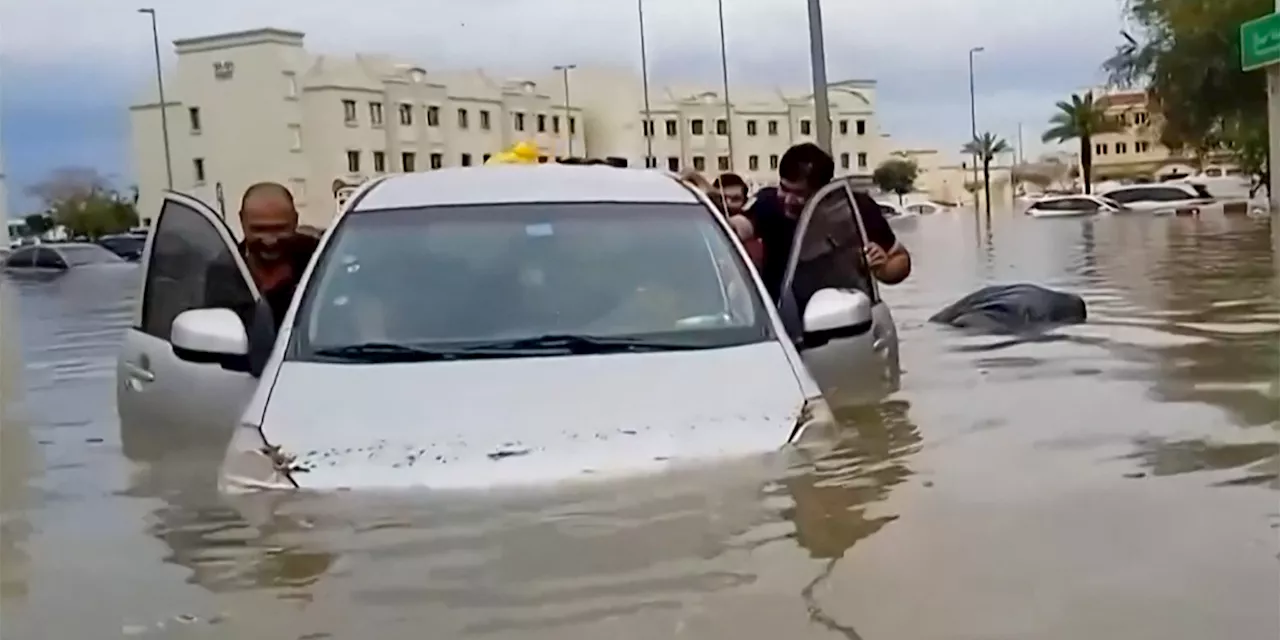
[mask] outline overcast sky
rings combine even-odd
[[[1122,0],[825,0],[824,15],[829,79],[872,78],[879,81],[881,127],[902,144],[954,151],[968,138],[969,125],[967,50],[983,45],[976,64],[978,127],[1015,139],[1021,121],[1028,155],[1040,152],[1039,135],[1058,98],[1104,81],[1099,68],[1119,39]],[[173,39],[266,26],[303,30],[312,53],[384,52],[411,59],[428,68],[481,66],[498,74],[532,73],[565,62],[640,65],[635,0],[219,0],[156,0],[160,15],[160,38],[167,58]],[[0,120],[14,206],[25,207],[20,188],[58,165],[90,165],[129,181],[127,104],[153,76],[149,23],[134,0],[0,0]],[[804,0],[724,0],[731,84],[803,87],[809,80],[807,14]],[[716,0],[644,0],[653,83],[720,82]]]

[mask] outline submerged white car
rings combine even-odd
[[[278,333],[271,326],[226,226],[215,212],[193,198],[169,193],[146,250],[144,293],[119,363],[118,403],[121,419],[194,425],[231,434],[219,484],[228,493],[259,489],[467,488],[533,484],[652,471],[674,463],[774,451],[813,428],[833,424],[827,396],[860,390],[875,382],[898,383],[898,350],[893,318],[861,263],[863,234],[846,183],[834,183],[820,192],[802,218],[780,306],[774,306],[737,238],[704,195],[661,172],[594,166],[542,165],[450,169],[381,178],[362,185],[324,236]]]

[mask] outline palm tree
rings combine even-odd
[[[1009,152],[1011,148],[1007,141],[989,132],[980,134],[962,148],[962,152],[976,158],[981,163],[983,172],[983,184],[986,213],[989,218],[991,211],[990,184],[990,163],[1000,154]]]
[[[1123,125],[1119,119],[1107,116],[1102,105],[1095,102],[1092,92],[1087,92],[1083,95],[1073,94],[1070,101],[1061,101],[1056,104],[1058,111],[1049,120],[1050,128],[1043,133],[1042,142],[1065,142],[1072,139],[1078,139],[1080,146],[1080,165],[1084,183],[1084,193],[1090,193],[1092,185],[1092,167],[1093,137],[1100,134],[1116,132],[1123,130]]]

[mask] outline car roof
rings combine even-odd
[[[1053,202],[1071,199],[1077,199],[1081,198],[1093,200],[1096,200],[1097,196],[1093,194],[1074,194],[1070,195],[1056,195],[1046,196],[1035,201],[1033,204],[1037,204]]]
[[[1125,185],[1107,190],[1104,194],[1143,189],[1162,188],[1170,187],[1185,192],[1194,192],[1194,188],[1191,184],[1183,182],[1163,182],[1156,183]]]
[[[369,186],[353,210],[357,211],[450,205],[506,204],[550,202],[699,203],[698,197],[671,173],[655,170],[618,168],[605,165],[545,165],[506,165],[451,168],[389,176]]]

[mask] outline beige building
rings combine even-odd
[[[534,141],[549,158],[571,155],[625,158],[632,167],[648,166],[666,169],[693,167],[713,174],[731,167],[755,182],[772,182],[780,156],[791,144],[813,139],[813,96],[802,92],[732,88],[729,118],[717,89],[652,87],[650,98],[650,124],[646,124],[641,80],[634,71],[583,67],[569,71],[567,99],[564,74],[549,69],[543,78],[499,80],[479,70],[449,71],[404,64],[381,55],[337,57],[307,53],[302,33],[275,28],[176,40],[177,64],[164,75],[174,188],[217,204],[220,189],[228,220],[234,228],[239,197],[249,184],[267,179],[291,188],[307,225],[326,226],[336,210],[334,181],[355,182],[383,173],[475,165],[518,141]],[[880,159],[873,80],[831,84],[833,147],[839,173],[870,174]],[[150,217],[167,182],[158,92],[152,86],[141,103],[131,107],[132,146],[142,217]],[[651,141],[652,159],[645,157]]]
[[[1191,174],[1196,172],[1195,160],[1184,154],[1175,154],[1160,143],[1160,132],[1158,123],[1150,108],[1145,91],[1101,91],[1095,91],[1095,99],[1103,108],[1105,114],[1120,121],[1124,126],[1124,131],[1098,135],[1093,138],[1093,173],[1095,182],[1138,177],[1156,178],[1172,174]]]

